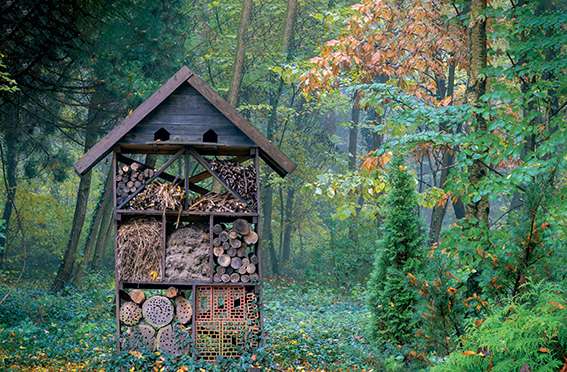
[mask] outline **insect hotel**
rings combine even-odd
[[[261,158],[282,177],[294,170],[295,165],[230,105],[187,67],[183,67],[152,95],[88,151],[74,166],[81,176],[112,152],[114,215],[117,233],[115,243],[116,318],[119,349],[159,351],[175,355],[192,354],[194,358],[214,361],[219,357],[237,357],[257,346],[262,338],[261,296],[260,285],[262,276],[260,223],[259,162]]]

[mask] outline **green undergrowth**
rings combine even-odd
[[[288,281],[268,281],[264,286],[266,344],[253,354],[247,354],[237,360],[221,360],[215,365],[193,362],[190,358],[176,359],[157,353],[114,353],[115,335],[113,283],[105,278],[91,277],[82,289],[69,289],[62,295],[55,295],[43,289],[39,289],[42,283],[27,283],[16,290],[6,286],[0,286],[0,300],[8,294],[0,305],[0,370],[18,370],[36,367],[65,370],[103,368],[113,371],[126,366],[138,370],[145,370],[149,367],[163,367],[167,370],[191,370],[203,368],[207,370],[241,370],[252,365],[256,365],[276,370],[283,369],[327,369],[352,368],[381,369],[380,361],[364,336],[364,329],[369,315],[365,308],[362,297],[312,283],[299,283]]]

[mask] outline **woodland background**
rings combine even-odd
[[[263,168],[264,268],[272,278],[266,285],[267,346],[237,362],[224,361],[215,368],[239,368],[258,364],[276,369],[360,367],[381,370],[565,370],[567,364],[566,235],[565,140],[567,5],[560,0],[469,0],[439,1],[239,0],[209,1],[193,0],[43,1],[4,1],[0,6],[0,122],[2,177],[0,200],[0,363],[3,367],[114,368],[124,365],[190,369],[198,366],[188,360],[170,360],[160,355],[113,354],[112,272],[113,268],[111,206],[104,191],[110,164],[108,159],[80,179],[72,170],[73,162],[184,64],[194,70],[298,164],[298,170],[283,180]]]

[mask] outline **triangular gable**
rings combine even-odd
[[[259,148],[262,159],[279,174],[283,176],[293,171],[296,167],[294,163],[245,119],[227,102],[221,97],[187,67],[183,67],[118,125],[91,148],[75,165],[76,172],[81,175],[87,172],[111,151],[113,147],[128,135],[136,126],[147,118],[174,92],[184,83],[186,82],[200,94],[225,117],[233,125],[237,128],[238,133],[242,133],[252,141]]]
[[[169,143],[200,144],[204,142],[215,143],[220,146],[235,147],[252,147],[257,145],[200,93],[187,82],[182,84],[157,107],[120,140],[118,144],[153,144],[157,131],[166,131]],[[205,140],[204,135],[212,130],[214,134],[214,140]]]

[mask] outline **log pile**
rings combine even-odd
[[[162,352],[174,355],[186,354],[190,352],[190,344],[192,313],[191,302],[175,288],[168,288],[165,292],[165,296],[157,295],[145,299],[144,291],[138,290],[132,290],[129,295],[131,301],[124,301],[120,307],[120,322],[125,326],[121,336],[122,347],[127,350],[144,350],[153,351],[158,350]]]
[[[256,210],[257,179],[256,170],[254,164],[244,165],[237,162],[226,160],[211,160],[210,165],[211,169],[217,173],[225,182],[247,202],[249,209]]]
[[[128,203],[128,208],[136,210],[177,210],[181,208],[183,204],[184,194],[184,190],[178,185],[167,183],[153,182],[148,185]]]
[[[129,195],[134,193],[142,184],[153,176],[155,171],[149,168],[143,169],[143,166],[139,163],[134,162],[130,165],[125,164],[121,164],[118,166],[116,178],[116,189],[117,205],[120,205],[123,201],[127,199]]]
[[[246,204],[236,198],[231,194],[227,192],[225,193],[220,193],[210,192],[194,201],[188,208],[189,211],[216,212],[222,212],[235,213],[250,212],[250,211]]]
[[[213,251],[215,267],[213,275],[213,281],[218,283],[222,282],[227,283],[246,283],[258,281],[259,277],[257,271],[258,258],[254,252],[254,246],[258,240],[258,236],[247,221],[243,219],[237,219],[230,225],[217,224],[213,226]]]
[[[160,263],[164,254],[161,244],[161,222],[154,219],[142,218],[138,218],[125,223],[118,228],[117,237],[117,265],[119,272],[120,278],[125,281],[149,281],[163,278]]]
[[[172,233],[167,242],[165,270],[166,278],[170,280],[210,280],[211,271],[209,259],[209,229],[207,224],[192,223],[178,229]]]

